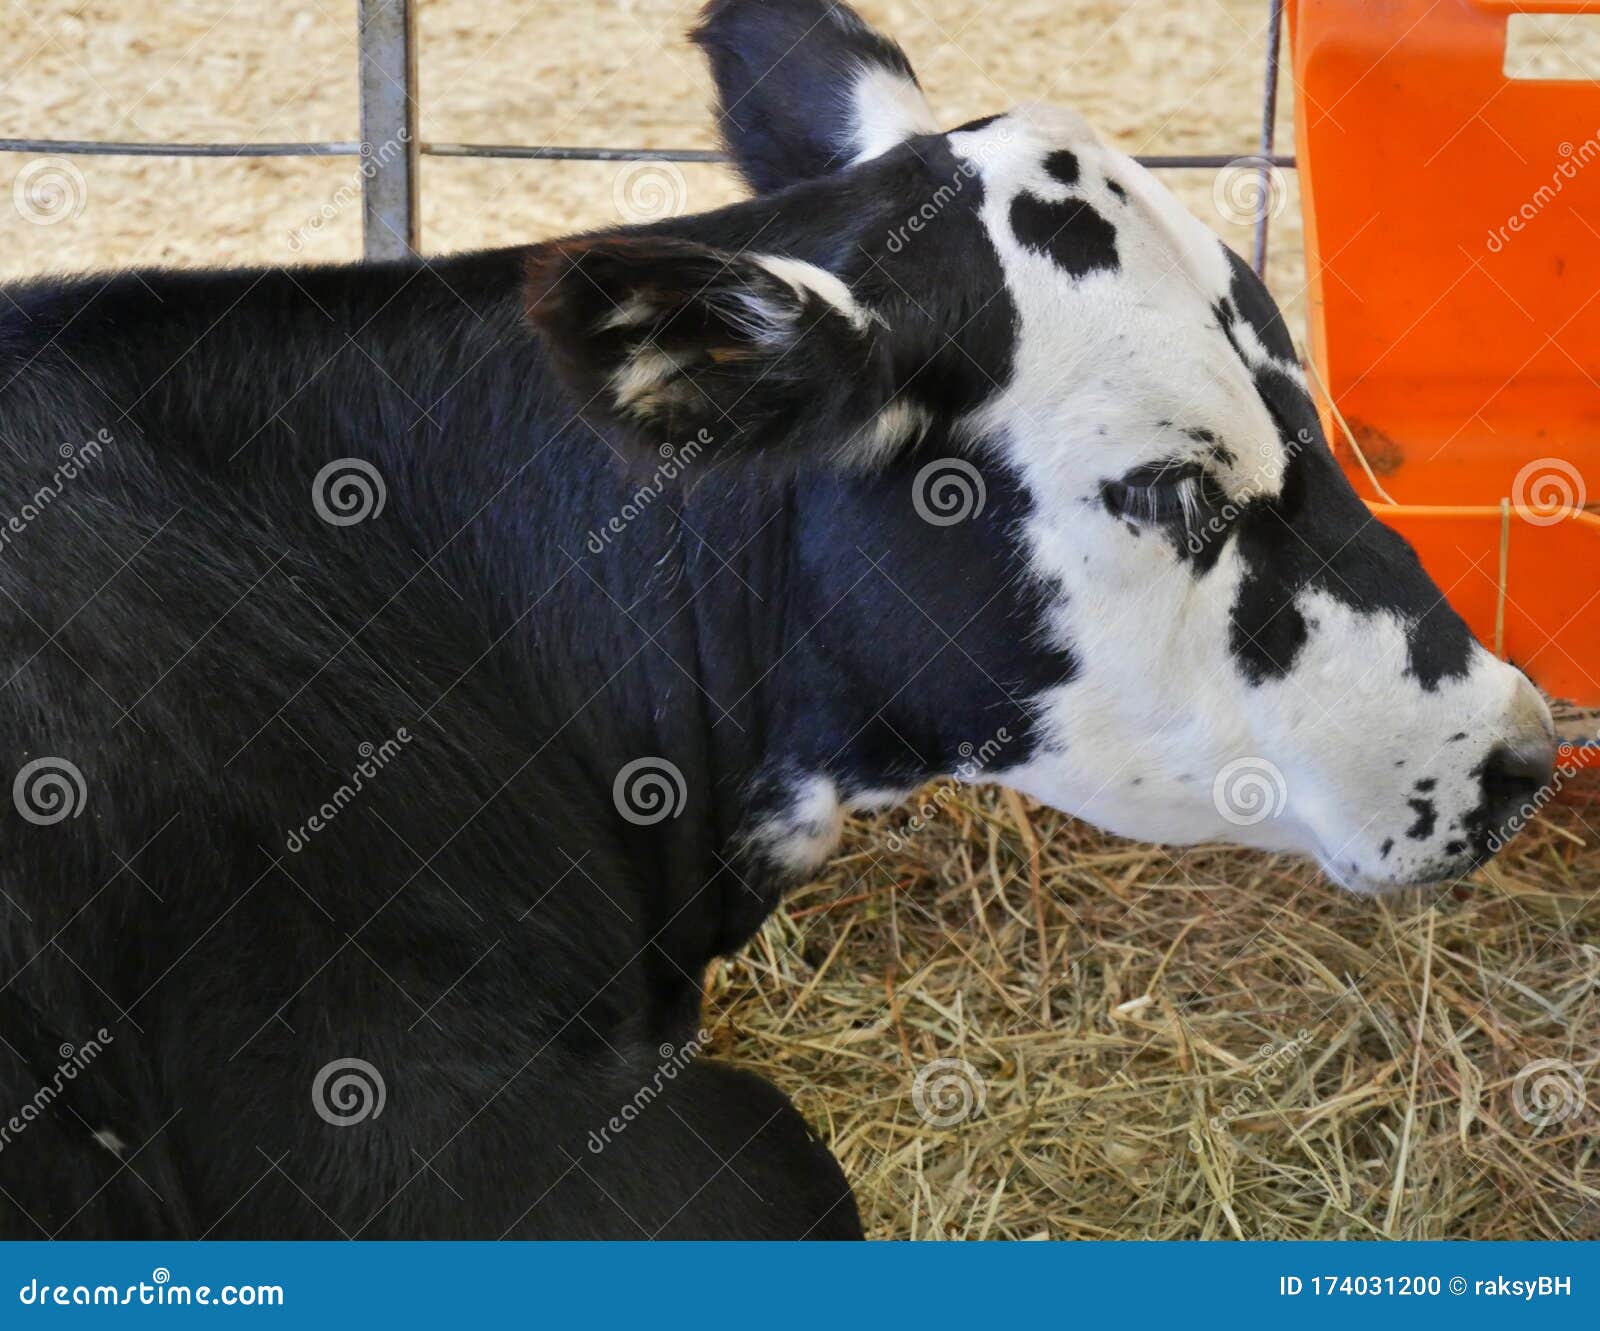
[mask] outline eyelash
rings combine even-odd
[[[1108,509],[1118,516],[1146,525],[1181,526],[1184,531],[1193,530],[1205,515],[1221,507],[1225,498],[1214,481],[1193,463],[1157,470],[1149,483],[1106,482],[1101,490]]]

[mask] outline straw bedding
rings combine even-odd
[[[1555,808],[1491,867],[1447,894],[1354,901],[1296,862],[1213,848],[1178,852],[1120,841],[1001,792],[939,786],[876,822],[853,823],[839,858],[707,982],[711,1050],[758,1068],[791,1091],[855,1179],[870,1233],[898,1237],[1599,1238],[1600,837],[1592,805]],[[265,4],[256,0],[29,0],[0,7],[0,135],[281,140],[357,138],[354,3]],[[950,123],[1033,98],[1072,103],[1129,151],[1250,153],[1256,148],[1265,5],[1256,1],[865,0],[860,8],[902,39]],[[705,78],[681,34],[694,8],[683,0],[617,0],[585,5],[429,0],[421,5],[423,133],[427,140],[711,147]],[[189,162],[76,158],[62,215],[30,225],[0,201],[0,277],[116,264],[274,262],[355,257],[361,244],[350,160]],[[722,168],[432,161],[424,164],[425,246],[432,252],[528,239],[628,217],[710,207],[738,196]],[[1303,272],[1293,178],[1275,181],[1272,286],[1298,326]],[[1238,248],[1249,245],[1236,177],[1189,171],[1168,178],[1189,204]],[[0,155],[5,193],[32,159]]]

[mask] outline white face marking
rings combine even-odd
[[[1309,854],[1352,888],[1441,877],[1465,867],[1471,815],[1483,800],[1482,764],[1497,743],[1536,751],[1549,721],[1526,679],[1473,644],[1457,673],[1426,689],[1412,670],[1411,640],[1419,626],[1352,591],[1343,579],[1370,543],[1375,577],[1388,574],[1359,507],[1348,535],[1314,558],[1258,628],[1268,634],[1279,614],[1305,620],[1280,673],[1252,681],[1239,661],[1237,605],[1248,587],[1279,572],[1242,552],[1228,525],[1198,532],[1200,481],[1174,488],[1166,526],[1110,511],[1102,487],[1139,469],[1181,464],[1204,471],[1210,494],[1236,516],[1282,494],[1299,452],[1326,449],[1315,426],[1298,439],[1267,403],[1257,377],[1264,370],[1305,393],[1299,364],[1276,357],[1232,304],[1235,273],[1220,242],[1139,165],[1101,144],[1078,116],[1032,107],[976,130],[950,134],[950,145],[982,174],[984,225],[997,251],[1020,323],[1012,381],[981,410],[974,425],[1033,498],[1023,537],[1027,558],[1048,596],[1047,633],[1078,662],[1077,676],[1041,697],[1043,741],[1025,761],[994,773],[999,781],[1128,836],[1180,844],[1214,839]],[[1114,259],[1075,273],[1019,235],[1012,207],[1022,194],[1075,223],[1088,216],[1094,238],[1114,229]],[[1296,523],[1270,514],[1256,519],[1291,557],[1312,550]],[[1331,459],[1313,478],[1337,502]],[[1045,162],[1065,150],[1073,159],[1052,175]]]

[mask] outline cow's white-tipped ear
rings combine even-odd
[[[856,162],[878,156],[914,136],[938,132],[939,126],[915,77],[881,66],[864,67],[857,77],[853,93],[855,117]]]
[[[902,415],[884,411],[893,399],[885,322],[840,276],[814,264],[783,255],[727,252],[685,240],[634,233],[591,236],[538,247],[530,254],[527,305],[533,324],[545,334],[554,364],[573,391],[580,415],[609,427],[608,437],[638,453],[693,446],[694,454],[758,456],[780,462],[811,461],[861,467],[877,464],[907,441]]]
[[[767,191],[824,175],[884,152],[913,135],[938,131],[905,52],[837,0],[711,0],[691,37],[708,56],[717,88],[719,129],[737,168],[757,191]]]

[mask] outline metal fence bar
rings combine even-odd
[[[238,158],[363,156],[364,252],[367,258],[396,258],[420,249],[420,157],[618,162],[651,161],[714,163],[727,161],[726,153],[710,150],[436,143],[423,143],[418,135],[416,0],[358,0],[360,34],[361,141],[239,144],[0,138],[0,153],[35,153],[186,158]],[[1273,169],[1296,169],[1295,156],[1274,153],[1280,45],[1284,0],[1271,0],[1260,148],[1261,198],[1255,220],[1255,268],[1262,273],[1266,263]],[[1217,169],[1240,163],[1239,154],[1140,155],[1134,159],[1150,169]]]
[[[419,157],[415,6],[413,0],[359,0],[361,130],[362,134],[364,254],[367,259],[399,258],[420,248]]]
[[[716,163],[728,160],[725,153],[712,150],[572,147],[441,143],[425,143],[420,150],[424,155],[461,158],[490,158],[590,161],[659,161]]]
[[[138,156],[184,158],[335,156],[367,155],[368,143],[351,142],[231,144],[89,141],[38,139],[0,139],[0,152]],[[727,161],[727,154],[714,150],[421,143],[416,148],[417,155],[457,158],[584,161],[666,161],[690,163],[718,163]],[[1144,155],[1134,159],[1152,169],[1218,168],[1240,161],[1241,154],[1208,154],[1200,155]],[[1293,155],[1273,155],[1267,159],[1274,166],[1291,170],[1296,165]]]
[[[1204,155],[1137,156],[1133,159],[1148,168],[1159,169],[1220,168],[1239,164],[1240,155]],[[1273,167],[1292,169],[1297,165],[1293,155],[1273,155],[1266,160]]]
[[[253,157],[340,156],[359,155],[363,145],[354,142],[238,144],[234,143],[183,143],[92,141],[0,138],[0,152],[27,153],[149,156],[156,157]]]
[[[1272,203],[1272,170],[1275,163],[1274,157],[1278,87],[1279,83],[1281,30],[1283,19],[1283,0],[1270,0],[1269,28],[1264,90],[1263,113],[1260,148],[1263,161],[1258,180],[1259,198],[1255,223],[1254,269],[1264,279],[1266,266]]]
[[[442,157],[528,159],[582,161],[667,161],[693,163],[720,163],[728,160],[727,154],[715,150],[610,148],[424,143],[421,147],[421,154]],[[1240,154],[1208,154],[1204,155],[1147,155],[1134,158],[1143,165],[1155,169],[1218,168],[1239,162]],[[1273,166],[1294,168],[1295,157],[1278,155],[1269,159]]]

